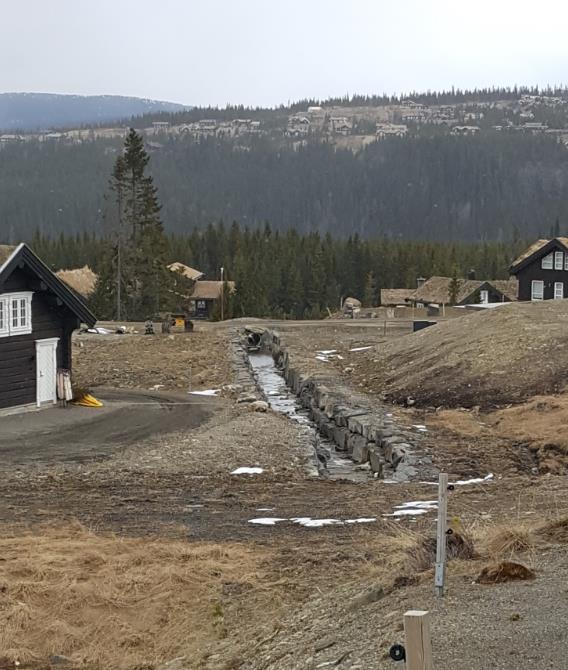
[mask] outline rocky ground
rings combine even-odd
[[[450,564],[448,596],[441,602],[433,598],[430,539],[434,535],[436,511],[391,517],[401,504],[436,499],[436,488],[428,483],[389,484],[370,477],[364,481],[333,481],[309,476],[305,428],[274,412],[255,412],[228,390],[223,398],[195,397],[204,406],[184,423],[183,414],[167,422],[172,408],[156,406],[160,429],[130,440],[132,425],[105,433],[113,449],[82,451],[82,459],[65,459],[57,449],[39,467],[11,451],[4,459],[0,484],[2,540],[0,544],[0,667],[18,667],[149,668],[226,670],[244,668],[269,670],[337,667],[342,670],[397,667],[386,657],[390,645],[401,640],[402,615],[407,609],[424,607],[432,611],[435,667],[451,670],[460,662],[472,670],[562,667],[561,624],[566,607],[564,545],[568,540],[568,481],[562,469],[545,468],[534,441],[549,442],[550,434],[529,434],[529,423],[513,428],[521,418],[512,407],[490,416],[474,411],[391,408],[400,426],[426,425],[422,438],[437,467],[450,471],[452,481],[495,475],[486,482],[458,485],[450,496],[449,513],[455,533],[471,542],[476,550]],[[234,327],[207,324],[188,336],[80,336],[77,341],[80,384],[96,389],[103,382],[127,389],[185,391],[190,378],[176,378],[189,360],[202,389],[221,388],[233,382],[228,353]],[[345,367],[357,367],[370,347],[382,347],[386,337],[380,323],[278,324],[299,364],[361,394],[365,389]],[[519,560],[536,571],[535,580],[497,585],[472,584],[484,565],[503,558]],[[563,417],[564,399],[534,400],[533,415]],[[407,323],[390,332],[399,344],[406,338]],[[262,469],[256,474],[230,474],[241,467]],[[21,441],[21,451],[32,446],[31,433]],[[64,442],[72,449],[75,438],[67,429]],[[57,428],[50,424],[50,441],[57,443]],[[335,349],[343,354],[340,358],[318,353]],[[554,531],[540,527],[550,521],[559,525]]]

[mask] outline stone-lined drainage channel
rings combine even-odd
[[[286,345],[279,333],[266,329],[255,329],[255,343],[259,351],[247,351],[247,344],[242,332],[232,338],[232,356],[238,402],[253,402],[262,398],[275,411],[280,412],[303,427],[310,473],[338,480],[367,481],[372,477],[401,482],[412,480],[435,480],[438,473],[417,429],[424,428],[419,426],[410,427],[399,425],[386,405],[356,395],[333,379],[306,376],[292,364]],[[259,330],[263,335],[256,337]]]
[[[321,436],[318,432],[315,424],[310,418],[308,409],[303,408],[298,398],[290,391],[282,374],[277,370],[271,354],[258,352],[253,352],[248,357],[250,366],[258,387],[272,410],[286,415],[289,419],[306,427],[306,437],[312,445],[315,453],[314,464],[322,476],[336,480],[348,480],[356,482],[369,481],[369,469],[357,469],[356,464],[343,453],[338,452],[334,442]]]

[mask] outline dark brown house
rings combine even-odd
[[[516,280],[488,280],[458,279],[454,304],[459,306],[471,304],[484,304],[510,302],[517,300],[517,285]],[[416,306],[449,305],[452,301],[452,277],[433,276],[420,285],[406,301]]]
[[[83,322],[92,327],[96,320],[79,296],[49,269],[24,243],[16,247],[0,245],[0,410],[23,406],[39,406],[57,403],[57,369],[70,370],[72,362],[71,343],[72,334]]]
[[[511,265],[510,272],[517,277],[519,285],[518,299],[524,301],[535,300],[562,299],[568,296],[568,238],[559,237],[551,239],[539,239],[524,251]]]

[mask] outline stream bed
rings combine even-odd
[[[369,471],[359,468],[341,452],[337,451],[333,442],[325,439],[320,436],[314,423],[310,420],[308,411],[302,407],[297,397],[289,390],[283,377],[277,369],[271,355],[263,353],[249,353],[249,361],[258,387],[265,397],[271,409],[287,416],[291,420],[306,427],[306,439],[310,441],[314,452],[314,462],[321,476],[336,480],[347,480],[355,482],[364,482],[369,480]]]

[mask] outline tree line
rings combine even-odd
[[[355,297],[368,306],[378,306],[381,288],[414,288],[418,277],[437,275],[465,277],[473,268],[478,278],[494,279],[507,278],[509,264],[526,243],[520,240],[516,242],[455,243],[395,240],[386,238],[363,239],[357,235],[342,240],[317,233],[301,234],[294,230],[279,232],[267,224],[254,229],[234,223],[227,225],[220,222],[181,236],[164,236],[164,247],[159,256],[162,266],[178,261],[204,272],[207,279],[220,280],[220,267],[225,269],[225,278],[236,283],[236,293],[226,305],[226,316],[266,316],[282,318],[319,318],[339,309],[342,298]],[[98,292],[93,306],[99,319],[116,318],[116,295],[112,280],[116,275],[108,272],[111,259],[116,258],[116,241],[89,233],[51,238],[36,233],[29,242],[37,252],[53,269],[80,267],[87,264],[107,279],[103,294],[107,299],[101,300]],[[183,291],[162,288],[169,278],[156,276],[148,286],[147,300],[125,311],[132,318],[146,318],[159,310],[187,308],[187,301],[182,298]]]

